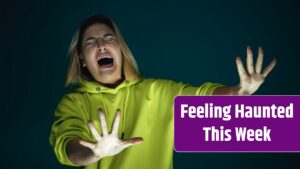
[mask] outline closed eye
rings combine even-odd
[[[104,36],[103,39],[103,40],[107,42],[111,42],[115,40],[115,38],[112,34],[108,34]]]
[[[91,44],[95,44],[96,43],[96,39],[90,39],[86,41],[86,44],[90,45]]]

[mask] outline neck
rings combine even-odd
[[[124,78],[123,77],[121,78],[115,82],[113,83],[101,83],[100,81],[101,84],[107,87],[111,88],[115,88],[124,81]]]

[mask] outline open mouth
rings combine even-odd
[[[98,60],[98,65],[101,67],[105,68],[113,66],[113,58],[102,58]]]

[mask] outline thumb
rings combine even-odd
[[[139,144],[143,142],[144,141],[142,137],[133,137],[135,138],[131,138],[126,140],[122,140],[122,143],[121,143],[123,146],[123,148],[126,148],[130,146]]]
[[[85,147],[90,148],[92,151],[94,149],[96,145],[93,143],[83,140],[79,140],[79,144],[80,144]]]

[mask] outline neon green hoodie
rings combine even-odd
[[[67,165],[75,166],[76,165],[69,161],[66,155],[65,149],[67,141],[71,139],[78,138],[90,141],[95,141],[88,127],[87,122],[92,120],[101,134],[100,122],[97,111],[101,107],[106,113],[108,129],[110,131],[114,116],[117,109],[121,110],[121,118],[119,130],[119,137],[124,132],[124,139],[135,137],[143,137],[144,143],[127,148],[120,153],[112,157],[107,157],[85,167],[85,169],[173,169],[173,160],[174,130],[173,121],[173,102],[176,95],[211,95],[214,89],[222,85],[210,83],[206,83],[197,88],[184,84],[168,80],[150,79],[141,79],[134,81],[125,81],[115,88],[108,88],[96,82],[82,81],[80,86],[75,92],[65,95],[60,102],[55,112],[53,125],[50,137],[50,142],[60,163]]]

